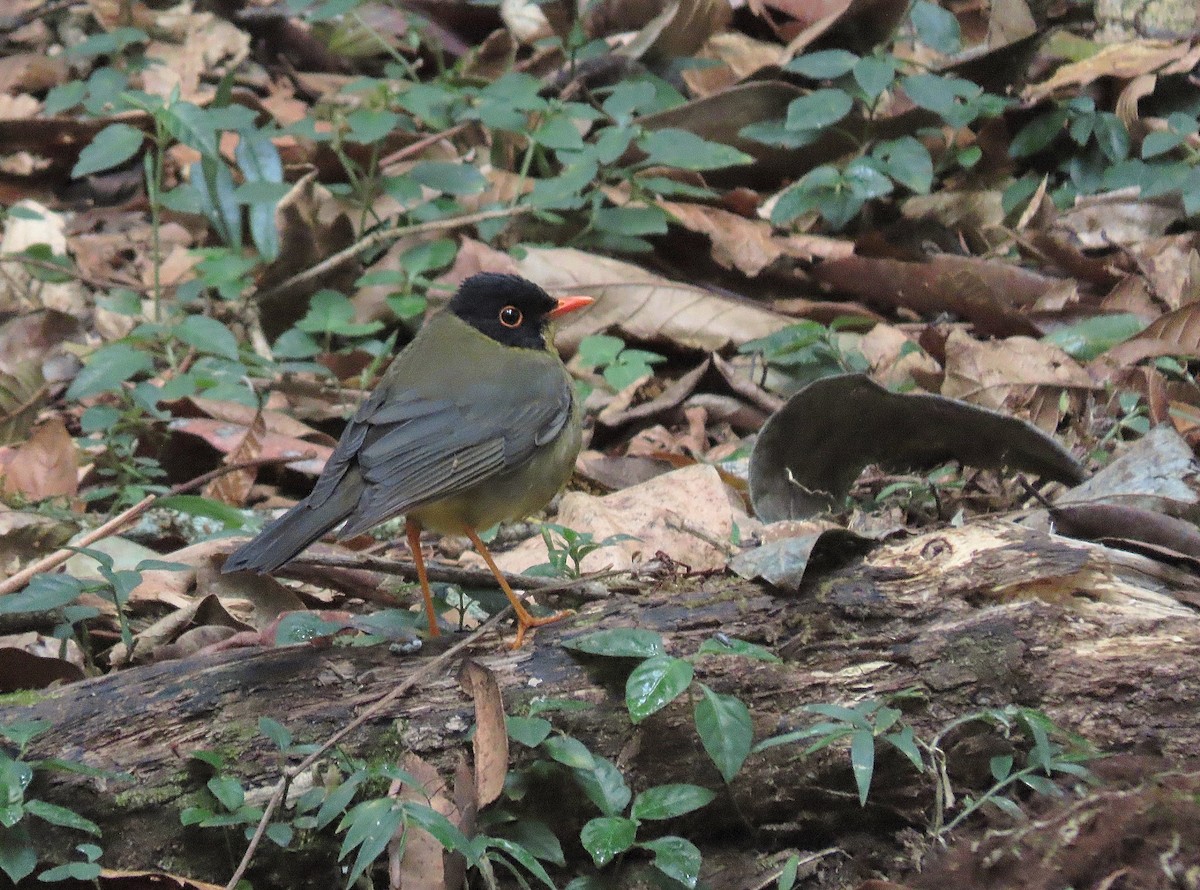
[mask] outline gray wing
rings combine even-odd
[[[537,374],[538,384],[515,394],[505,381],[483,380],[461,389],[456,399],[434,399],[408,392],[385,394],[377,391],[357,412],[311,496],[315,500],[330,496],[350,469],[356,468],[364,486],[359,502],[340,534],[349,537],[421,504],[453,495],[489,478],[519,467],[533,456],[537,448],[556,438],[568,421],[572,406],[572,386],[562,373]]]

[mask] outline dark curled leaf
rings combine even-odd
[[[1010,467],[1073,485],[1085,479],[1084,470],[1073,457],[1054,440],[1024,421],[967,403],[931,394],[895,395],[864,375],[844,375],[815,381],[796,394],[764,425],[750,459],[750,490],[756,513],[765,521],[804,517],[833,507],[841,501],[865,465],[876,464],[895,469],[929,468],[949,460],[984,468]]]
[[[864,554],[875,546],[875,541],[841,529],[829,529],[818,534],[780,539],[740,553],[730,563],[730,569],[738,575],[749,580],[762,579],[780,589],[798,589],[806,573],[812,569],[827,569],[840,564],[854,556]]]

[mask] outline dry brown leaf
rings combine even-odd
[[[1174,310],[1200,299],[1200,238],[1194,231],[1146,241],[1129,246],[1127,254],[1135,260],[1138,270],[1144,275],[1152,294],[1169,308]]]
[[[1015,467],[1059,481],[1077,483],[1087,477],[1079,463],[1053,439],[1019,419],[932,394],[894,394],[862,373],[823,378],[801,389],[762,429],[750,459],[750,487],[757,516],[764,521],[802,518],[837,506],[866,465],[879,464],[895,469],[926,468],[951,460],[982,467]]]
[[[1110,248],[1114,245],[1134,245],[1163,235],[1170,226],[1184,217],[1181,199],[1176,195],[1168,195],[1152,199],[1143,199],[1137,186],[1098,195],[1084,195],[1077,198],[1073,207],[1058,214],[1054,227],[1074,238],[1083,249]]]
[[[288,468],[311,475],[318,475],[333,449],[327,445],[309,442],[290,437],[266,432],[260,444],[260,456],[266,458],[294,457],[299,458],[286,464]],[[239,447],[244,439],[247,429],[243,425],[206,418],[177,418],[168,424],[170,431],[199,437],[222,454],[229,454]],[[300,459],[301,454],[311,456]]]
[[[609,568],[626,569],[654,557],[658,550],[695,571],[721,570],[727,562],[729,552],[726,546],[736,522],[744,535],[752,527],[735,493],[724,484],[715,466],[696,464],[654,478],[642,484],[600,497],[570,490],[562,497],[557,522],[577,531],[591,533],[597,541],[619,533],[636,538],[593,551],[581,562],[584,572]],[[547,560],[545,543],[537,537],[504,554],[496,554],[496,562],[507,571],[520,571]]]
[[[509,750],[503,700],[498,682],[493,672],[472,659],[467,659],[459,676],[460,682],[473,698],[476,724],[473,740],[475,800],[479,806],[486,806],[500,797],[508,771]]]
[[[17,53],[0,58],[0,93],[10,94],[27,93],[42,94],[66,81],[70,75],[69,67],[61,57],[53,57],[40,53]]]
[[[448,890],[444,849],[441,843],[426,831],[410,821],[403,831],[403,844],[398,836],[389,845],[389,865],[392,887],[402,887],[406,890]],[[401,799],[429,806],[456,824],[460,821],[456,805],[450,800],[447,785],[434,767],[412,752],[404,756],[403,768],[421,782],[421,787],[415,788],[407,784],[393,783],[391,793]]]
[[[54,417],[36,428],[31,438],[17,448],[15,453],[5,465],[0,478],[0,491],[9,496],[19,494],[32,501],[37,501],[52,497],[73,497],[78,491],[78,450],[60,417]]]
[[[659,200],[655,202],[688,230],[707,236],[712,243],[712,253],[715,263],[727,269],[736,269],[749,277],[754,277],[782,257],[803,260],[846,257],[853,255],[854,245],[848,240],[814,236],[775,235],[771,225],[764,220],[748,219],[726,210],[705,205]]]
[[[204,496],[222,503],[240,507],[245,505],[257,477],[257,469],[249,467],[245,467],[225,473],[213,480],[204,489]],[[264,414],[260,409],[255,415],[242,440],[233,451],[227,454],[223,463],[228,466],[253,460],[260,456],[266,429]]]
[[[613,329],[625,337],[644,342],[667,342],[706,352],[717,351],[775,332],[790,324],[792,320],[751,303],[721,296],[658,276],[630,263],[569,248],[530,248],[518,263],[518,272],[554,292],[584,292],[596,298],[596,303],[561,328],[559,342],[571,352],[586,335]]]
[[[1003,340],[977,341],[959,330],[953,330],[946,341],[945,378],[941,394],[994,409],[1013,408],[1027,402],[1035,388],[1044,387],[1078,389],[1091,389],[1096,386],[1085,369],[1057,346],[1027,337],[1011,337]]]
[[[710,96],[741,82],[763,68],[782,64],[782,47],[777,43],[758,40],[737,30],[712,35],[697,54],[698,58],[720,61],[720,66],[684,69],[682,76],[693,97]]]
[[[856,256],[823,262],[813,269],[812,276],[840,292],[854,294],[871,304],[909,308],[926,317],[949,313],[969,319],[981,333],[999,336],[1018,334],[1036,336],[1042,333],[1018,307],[1030,305],[1061,281],[1006,263],[971,257],[936,255],[925,262],[915,263],[883,258]]]
[[[1048,80],[1027,87],[1023,93],[1023,99],[1030,103],[1039,101],[1062,89],[1087,85],[1102,77],[1110,77],[1125,80],[1152,73],[1180,73],[1190,70],[1200,59],[1200,45],[1192,46],[1187,43],[1172,43],[1159,41],[1139,40],[1118,43],[1100,48],[1098,52],[1086,59],[1062,65]]]

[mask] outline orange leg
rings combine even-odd
[[[407,519],[405,528],[407,540],[410,548],[421,588],[429,624],[429,632],[431,637],[436,637],[440,633],[437,624],[437,619],[432,599],[432,595],[420,543],[421,525],[413,519]]]
[[[467,528],[463,530],[494,575],[499,585],[510,601],[517,619],[518,627],[517,636],[512,648],[519,648],[523,643],[526,632],[529,628],[547,625],[574,614],[571,610],[561,611],[545,617],[535,617],[525,608],[504,577],[489,551],[474,529]]]

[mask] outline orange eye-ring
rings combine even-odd
[[[523,314],[518,308],[512,305],[507,305],[500,310],[499,317],[500,323],[506,327],[513,328],[520,326],[523,321]]]

